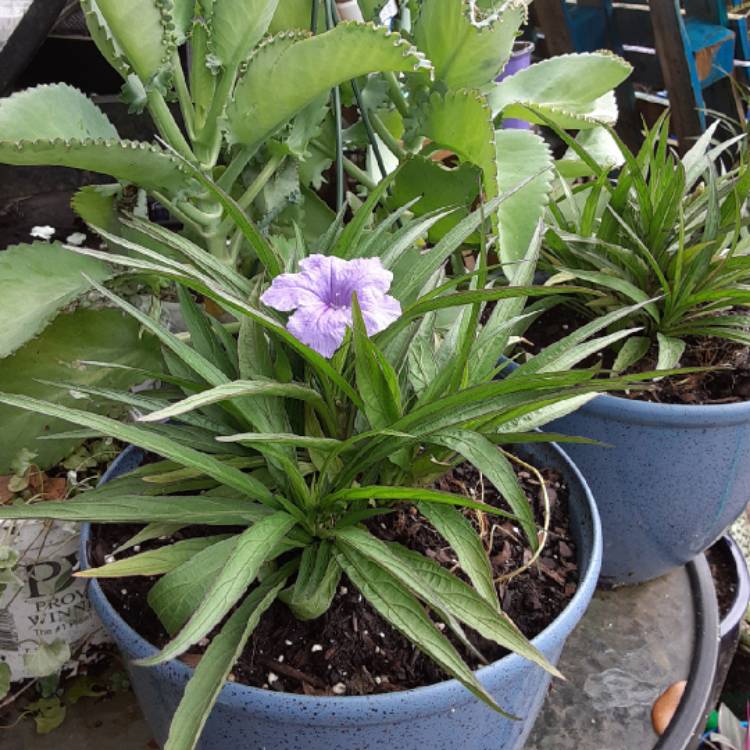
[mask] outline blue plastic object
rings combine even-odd
[[[523,718],[520,722],[504,719],[476,699],[454,680],[414,690],[366,697],[318,697],[275,692],[229,683],[224,687],[198,746],[198,750],[225,750],[229,748],[257,750],[423,750],[521,750],[546,696],[549,676],[517,655],[510,655],[478,671],[478,677],[504,708]],[[586,610],[596,586],[601,560],[601,531],[594,501],[583,477],[557,446],[540,444],[518,451],[521,456],[560,471],[570,487],[570,517],[578,549],[581,579],[577,593],[558,619],[534,639],[534,644],[555,664],[566,640]],[[157,650],[130,628],[111,607],[96,581],[91,582],[89,592],[93,606],[127,659],[132,683],[147,721],[160,745],[166,741],[170,721],[192,670],[179,661],[153,668],[133,667],[131,660],[153,655]],[[128,449],[105,475],[108,481],[130,469],[141,460]],[[88,566],[89,525],[82,529],[81,565]]]
[[[605,536],[601,583],[615,585],[648,581],[686,563],[712,545],[742,512],[750,499],[750,403],[705,406],[660,404],[600,395],[577,412],[547,426],[552,431],[593,438],[614,447],[569,444],[566,450],[586,478],[597,501]]]

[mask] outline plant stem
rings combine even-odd
[[[408,155],[396,138],[390,132],[377,114],[372,113],[372,124],[375,131],[390,151],[402,162]]]
[[[377,187],[377,183],[363,170],[348,158],[344,158],[343,163],[343,167],[348,174],[369,190],[373,190]]]
[[[258,149],[258,145],[250,145],[242,148],[232,159],[229,165],[223,174],[218,178],[217,185],[229,193],[232,187],[242,173],[244,169],[256,153]]]
[[[364,105],[362,94],[359,84],[356,80],[352,80],[351,83],[366,132],[374,153],[377,164],[383,178],[387,177],[387,171],[376,135],[373,129],[368,110]]]
[[[387,85],[389,97],[399,112],[403,117],[407,116],[409,112],[408,103],[405,98],[402,89],[394,72],[388,72],[383,74]]]
[[[162,205],[166,207],[175,218],[189,226],[195,231],[200,234],[204,234],[204,227],[196,222],[189,216],[171,200],[163,194],[158,192],[154,192],[153,195]]]
[[[336,150],[336,198],[337,212],[340,212],[344,204],[345,188],[343,142],[342,109],[340,87],[337,86],[332,89],[333,105],[333,110],[335,122]],[[326,20],[326,27],[329,31],[336,26],[336,12],[334,9],[334,0],[325,0]]]
[[[163,138],[182,156],[193,163],[196,157],[174,118],[162,94],[152,89],[148,94],[148,107],[155,124]]]
[[[195,131],[194,127],[195,119],[195,112],[190,92],[187,83],[181,60],[178,51],[175,51],[173,58],[172,64],[175,86],[182,114],[186,129],[191,140],[195,140]]]
[[[286,159],[286,155],[281,155],[277,154],[270,159],[237,202],[243,209],[247,209],[259,194],[263,188],[273,176]],[[221,223],[220,230],[223,234],[227,233],[232,225],[232,221],[230,217]]]

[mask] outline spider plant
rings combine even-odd
[[[742,137],[712,146],[715,125],[680,159],[669,145],[669,118],[664,116],[647,134],[639,153],[633,153],[611,132],[621,151],[625,163],[615,179],[579,144],[557,131],[590,167],[594,177],[582,184],[571,184],[560,178],[558,199],[549,206],[550,225],[544,239],[544,259],[551,276],[547,284],[574,281],[596,292],[597,296],[573,300],[575,310],[589,319],[639,303],[639,309],[618,321],[618,326],[639,326],[642,330],[615,344],[614,373],[622,372],[638,364],[649,352],[656,352],[657,370],[676,367],[692,338],[709,337],[750,344],[750,316],[744,311],[750,302],[750,247],[746,228],[748,217],[746,202],[750,191],[750,167]],[[739,148],[739,163],[725,167],[731,145]]]

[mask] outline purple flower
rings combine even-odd
[[[352,327],[352,295],[356,293],[369,337],[385,329],[402,314],[400,302],[387,294],[394,274],[384,268],[378,258],[347,260],[315,254],[300,261],[300,273],[283,273],[274,279],[272,285],[261,297],[263,304],[281,311],[296,310],[287,323],[287,329],[298,339],[325,357],[331,357],[342,343],[347,327]]]

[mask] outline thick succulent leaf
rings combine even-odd
[[[531,174],[539,174],[533,180],[503,202],[498,209],[500,240],[500,257],[504,264],[513,264],[522,261],[526,255],[545,211],[554,175],[552,168],[553,162],[552,154],[544,139],[532,132],[523,130],[508,129],[495,133],[497,154],[498,184],[500,192],[510,191]]]
[[[23,142],[41,140],[50,141],[59,140],[114,140],[118,138],[117,130],[102,111],[85,95],[77,89],[67,84],[55,84],[34,87],[0,100],[0,142]]]
[[[245,72],[236,87],[234,97],[227,110],[227,122],[230,136],[234,141],[245,144],[259,143],[292,117],[331,88],[348,80],[374,72],[410,72],[427,66],[423,56],[403,38],[382,28],[371,25],[344,22],[327,32],[314,36],[281,34],[260,46],[250,59]]]
[[[193,558],[195,554],[212,545],[227,538],[226,534],[180,540],[170,545],[147,551],[94,568],[90,568],[75,575],[86,578],[116,578],[128,576],[150,576],[166,574]]]
[[[495,608],[499,607],[498,599],[489,558],[480,538],[466,517],[452,508],[446,506],[425,502],[419,504],[419,511],[452,547],[458,557],[461,567],[481,596]]]
[[[12,246],[0,254],[0,358],[7,356],[34,337],[47,326],[62,308],[74,301],[92,287],[83,274],[103,282],[113,274],[105,264],[93,259],[74,255],[68,252],[58,243],[37,242],[29,245]]]
[[[135,72],[144,84],[148,85],[171,64],[172,56],[176,48],[177,37],[172,16],[172,0],[129,0],[125,3],[121,0],[96,0],[96,4],[114,39]]]
[[[479,169],[470,163],[462,163],[456,168],[448,169],[430,159],[417,155],[406,161],[400,169],[395,179],[387,201],[389,208],[399,208],[419,198],[411,210],[414,216],[423,216],[451,205],[458,208],[435,223],[429,230],[428,236],[432,242],[436,242],[461,220],[467,216],[478,195],[480,187]],[[351,251],[358,252],[358,247],[354,246]]]
[[[421,126],[424,135],[437,145],[454,152],[463,160],[473,163],[482,170],[485,195],[488,199],[498,195],[495,135],[491,111],[486,99],[477,91],[450,91],[444,95],[437,93],[433,94],[421,115]]]
[[[191,181],[176,158],[157,147],[143,142],[112,140],[25,140],[17,142],[10,142],[0,139],[0,163],[24,166],[63,166],[110,175],[124,182],[133,183],[148,189],[159,189],[177,193],[190,187]]]
[[[101,54],[118,73],[125,79],[133,72],[129,63],[125,58],[122,50],[114,39],[104,18],[94,0],[80,0],[81,7],[90,36]]]
[[[517,517],[531,548],[536,551],[539,544],[533,510],[517,479],[509,460],[486,438],[478,433],[467,430],[452,429],[430,436],[430,441],[454,451],[468,461],[489,480],[501,494]]]
[[[195,0],[173,0],[172,18],[178,35],[178,42],[181,43],[188,35],[192,29],[195,13]]]
[[[449,674],[457,679],[476,696],[496,710],[503,713],[494,700],[479,682],[474,674],[463,661],[453,645],[437,628],[420,603],[396,577],[347,544],[342,544],[338,556],[339,563],[353,583],[373,607],[400,632]]]
[[[166,662],[178,656],[209,633],[233,607],[256,577],[261,567],[271,556],[277,546],[297,522],[285,512],[277,512],[255,524],[239,536],[235,546],[205,597],[179,634],[163,648],[159,655],[138,661],[140,666],[152,666]]]
[[[614,123],[617,116],[617,107],[612,90],[627,78],[632,69],[629,63],[608,52],[563,55],[547,59],[518,72],[493,87],[488,98],[494,116],[499,116],[525,119],[531,122],[544,124],[529,108],[537,108],[560,126],[566,128],[585,129],[594,127],[601,122]]]
[[[233,666],[243,651],[250,636],[259,623],[262,616],[274,601],[285,584],[287,569],[282,574],[273,576],[251,592],[229,619],[207,648],[186,688],[171,724],[165,750],[194,750],[197,744],[204,726]]]
[[[211,52],[218,62],[230,71],[235,71],[248,56],[267,31],[279,4],[279,0],[213,0],[210,21],[210,46]]]
[[[143,336],[137,323],[113,310],[80,310],[70,314],[61,315],[40,335],[0,363],[0,391],[30,395],[70,406],[80,403],[75,390],[52,388],[41,383],[38,379],[63,380],[81,386],[108,383],[114,388],[127,388],[144,380],[139,372],[126,369],[107,370],[80,363],[101,356],[116,364],[159,370],[161,358],[158,342],[149,335]],[[41,441],[36,438],[64,430],[68,423],[41,414],[25,413],[17,409],[0,407],[0,474],[9,472],[11,463],[21,448],[25,447],[36,453],[35,464],[45,470],[68,455],[83,439],[73,437],[67,440]],[[88,402],[89,408],[101,411],[112,411],[112,404],[96,399]],[[20,302],[17,311],[25,310],[26,302]],[[4,322],[14,319],[3,315]]]
[[[275,35],[281,32],[310,29],[312,16],[310,0],[280,0],[277,9],[268,30],[271,35]],[[324,31],[325,17],[321,7],[319,14],[317,32]]]
[[[597,127],[581,131],[575,140],[593,158],[600,169],[607,171],[620,167],[624,163],[625,158],[619,145],[606,128],[602,127]],[[562,159],[557,161],[557,170],[564,179],[573,179],[592,176],[594,174],[589,164],[582,160],[573,148],[568,148]]]
[[[483,19],[476,19],[476,9],[473,3],[441,0],[423,0],[414,27],[415,42],[435,67],[435,77],[450,89],[480,88],[494,80],[501,71],[509,58],[517,35],[527,16],[527,0],[512,0],[504,5],[502,11]]]

